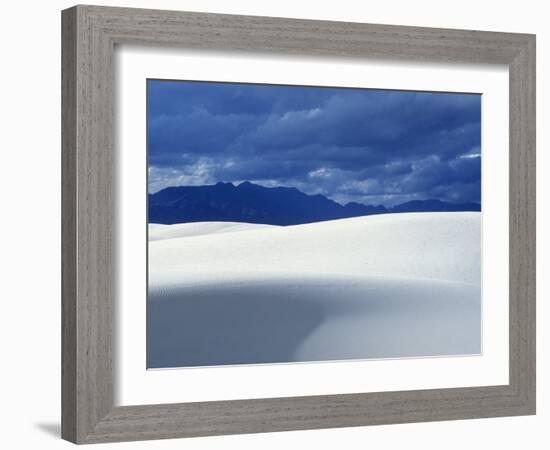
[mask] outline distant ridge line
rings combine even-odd
[[[449,203],[437,199],[417,200],[410,201],[388,208],[382,205],[366,205],[355,201],[342,205],[320,194],[308,195],[293,187],[266,187],[246,181],[237,185],[221,182],[212,185],[168,187],[148,196],[148,223],[170,224],[208,221],[241,222],[275,225],[293,225],[378,214],[418,212],[481,211],[481,205],[477,203]]]

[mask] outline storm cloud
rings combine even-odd
[[[147,100],[149,191],[155,192],[167,186],[211,184],[221,181],[238,183],[248,181],[268,186],[292,186],[310,194],[319,193],[342,203],[353,201],[390,206],[410,200],[432,198],[453,202],[481,202],[481,96],[477,94],[444,93],[202,82],[148,80]]]

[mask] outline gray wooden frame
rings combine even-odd
[[[534,35],[320,21],[87,6],[76,6],[62,12],[62,204],[63,208],[62,285],[62,438],[78,443],[86,443],[260,432],[534,414],[535,410],[535,39]],[[113,59],[114,45],[120,43],[133,43],[201,49],[360,58],[370,57],[508,65],[510,86],[510,304],[510,377],[508,385],[479,387],[190,403],[114,407],[112,355],[114,298],[113,228],[114,206],[113,185]]]

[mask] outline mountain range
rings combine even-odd
[[[308,195],[292,187],[266,187],[246,181],[237,185],[221,182],[214,185],[169,187],[148,195],[148,207],[149,223],[169,224],[208,221],[241,222],[276,225],[293,225],[376,214],[411,212],[472,211],[481,211],[480,203],[465,203],[457,204],[445,202],[436,199],[414,200],[388,208],[382,205],[369,205],[353,202],[342,205],[320,194]]]

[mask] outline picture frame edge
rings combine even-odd
[[[277,18],[77,5],[62,12],[62,438],[77,443],[105,442],[350,426],[536,414],[535,301],[535,35],[521,34]],[[113,193],[112,80],[112,55],[116,43],[153,43],[159,45],[194,45],[198,48],[228,48],[233,45],[246,52],[245,36],[250,47],[270,52],[260,35],[250,40],[237,29],[230,31],[231,40],[212,34],[218,22],[230,18],[234,26],[247,23],[294,24],[280,39],[269,35],[275,53],[287,51],[293,54],[304,52],[303,35],[316,44],[312,53],[333,56],[346,45],[346,30],[352,29],[358,47],[371,36],[369,29],[381,30],[373,46],[347,51],[346,56],[357,57],[370,53],[379,58],[386,51],[391,57],[400,58],[428,59],[434,45],[430,40],[434,33],[451,37],[441,42],[435,61],[450,61],[445,49],[460,62],[480,62],[489,50],[493,51],[489,64],[507,64],[510,69],[510,356],[510,385],[500,386],[248,400],[159,405],[113,406],[112,336],[114,303],[113,217],[116,200]],[[194,23],[192,40],[176,33],[178,20],[183,24]],[[315,33],[320,23],[336,30],[337,42]],[[411,49],[398,34],[414,33],[420,43]],[[204,42],[197,38],[204,23],[208,24]],[[162,18],[170,22],[169,30],[158,28]],[[154,14],[154,23],[144,27],[143,20]],[[478,47],[465,46],[464,38],[478,42]],[[427,33],[426,48],[421,48],[422,33]],[[291,48],[293,36],[297,36],[298,48]],[[228,409],[236,408],[240,414],[227,415]]]

